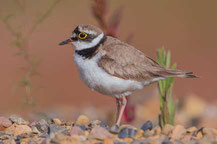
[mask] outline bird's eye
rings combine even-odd
[[[80,32],[78,36],[79,38],[80,39],[85,39],[87,36],[87,34],[83,32],[81,32],[81,34]]]

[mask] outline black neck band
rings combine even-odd
[[[94,56],[95,54],[95,53],[101,44],[103,44],[107,38],[105,35],[104,35],[102,39],[100,41],[96,46],[81,50],[76,50],[75,52],[79,55],[85,58],[85,59],[89,58],[88,59]]]

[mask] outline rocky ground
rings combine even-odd
[[[30,122],[25,120],[22,118],[12,114],[9,118],[5,117],[0,117],[0,144],[50,144],[78,144],[82,143],[89,144],[102,144],[100,143],[109,144],[125,144],[129,143],[134,144],[195,144],[217,144],[217,130],[213,128],[209,128],[205,127],[199,128],[194,127],[186,128],[181,125],[171,126],[173,125],[167,125],[162,129],[158,126],[154,126],[150,120],[146,122],[139,128],[134,127],[131,125],[121,125],[117,133],[111,133],[109,127],[106,123],[96,120],[90,121],[88,117],[84,115],[80,115],[75,122],[66,121],[55,118],[46,120],[42,119],[38,121],[34,121]]]

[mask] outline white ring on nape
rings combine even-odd
[[[80,40],[73,42],[73,45],[75,46],[76,50],[81,50],[93,47],[97,45],[101,40],[104,36],[104,33],[102,33],[99,35],[90,42],[86,41],[78,41]]]

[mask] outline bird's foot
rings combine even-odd
[[[119,132],[120,125],[116,124],[115,124],[110,128],[110,132],[116,134]]]

